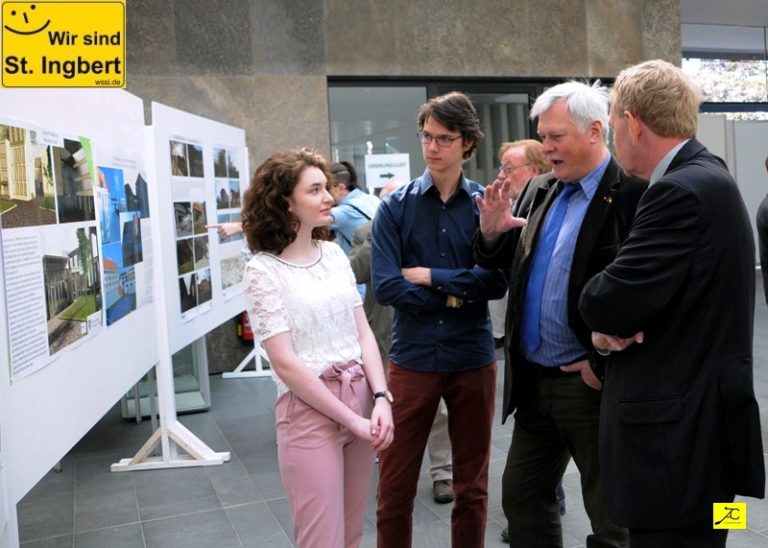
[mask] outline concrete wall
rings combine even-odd
[[[207,0],[130,0],[127,4],[127,90],[145,99],[148,120],[150,100],[246,129],[251,171],[271,153],[285,148],[309,145],[330,154],[327,76],[402,77],[612,77],[625,66],[658,56],[678,64],[681,57],[680,21],[678,0],[389,0],[229,0],[220,3]],[[211,371],[233,369],[247,351],[235,339],[233,325],[229,321],[207,336]]]
[[[141,97],[246,129],[252,169],[276,150],[308,144],[329,153],[327,76],[528,77],[611,77],[627,65],[657,57],[678,63],[681,55],[679,4],[677,0],[427,0],[232,0],[221,3],[204,0],[127,1],[128,33],[127,90]]]

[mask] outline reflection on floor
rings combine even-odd
[[[111,410],[62,461],[62,473],[49,473],[18,505],[20,536],[24,548],[92,547],[97,548],[162,548],[292,547],[292,526],[277,467],[273,415],[274,387],[270,378],[222,380],[218,375],[210,378],[213,404],[211,412],[182,416],[180,421],[216,451],[230,451],[233,459],[223,466],[126,473],[110,473],[109,464],[133,455],[151,433],[149,421],[139,424],[121,419],[119,405]],[[438,505],[431,500],[431,480],[423,467],[414,513],[414,548],[450,546],[450,505]],[[485,546],[505,546],[499,537],[505,522],[500,503],[500,482],[512,430],[511,420],[504,426],[495,421],[491,459],[490,502]],[[768,311],[759,286],[755,328],[755,379],[766,448],[768,443]],[[564,547],[583,546],[590,529],[579,491],[579,475],[572,462],[564,479],[568,510],[563,519]],[[760,547],[768,545],[768,502],[748,499],[748,530],[730,532],[728,547]],[[375,547],[375,491],[372,487],[362,547]],[[497,390],[497,416],[500,405],[500,390]]]

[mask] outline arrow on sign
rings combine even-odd
[[[381,178],[385,178],[390,179],[394,177],[395,175],[392,173],[383,173],[378,176]]]

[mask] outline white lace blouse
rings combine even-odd
[[[304,265],[291,263],[264,252],[257,253],[246,265],[243,281],[252,330],[257,339],[263,341],[279,333],[290,332],[295,352],[302,363],[318,377],[327,365],[362,358],[353,312],[353,308],[362,304],[348,259],[336,243],[322,241],[318,243],[320,254],[314,262]],[[272,376],[277,386],[277,397],[289,390],[272,368]]]

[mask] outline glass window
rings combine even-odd
[[[498,168],[497,151],[502,142],[531,137],[529,117],[531,100],[542,88],[534,85],[486,82],[471,82],[459,85],[434,83],[419,85],[367,85],[331,82],[329,86],[329,100],[331,155],[332,161],[353,161],[363,186],[376,187],[377,183],[365,181],[365,156],[369,154],[386,154],[407,153],[410,159],[410,179],[420,175],[425,169],[420,143],[417,138],[417,115],[419,107],[430,97],[456,90],[467,93],[475,104],[485,136],[474,156],[464,167],[466,176],[483,184],[492,183]]]
[[[702,112],[725,112],[730,119],[768,119],[765,106],[768,101],[768,53],[766,49],[768,29],[761,27],[695,24],[683,24],[681,28],[684,47],[681,68],[701,87],[703,102]]]
[[[329,100],[331,160],[335,162],[344,160],[352,162],[357,170],[361,184],[368,187],[365,177],[365,155],[370,154],[385,154],[408,153],[410,158],[410,179],[420,175],[425,168],[417,135],[416,117],[419,108],[427,99],[427,86],[398,87],[390,86],[349,86],[329,87]]]

